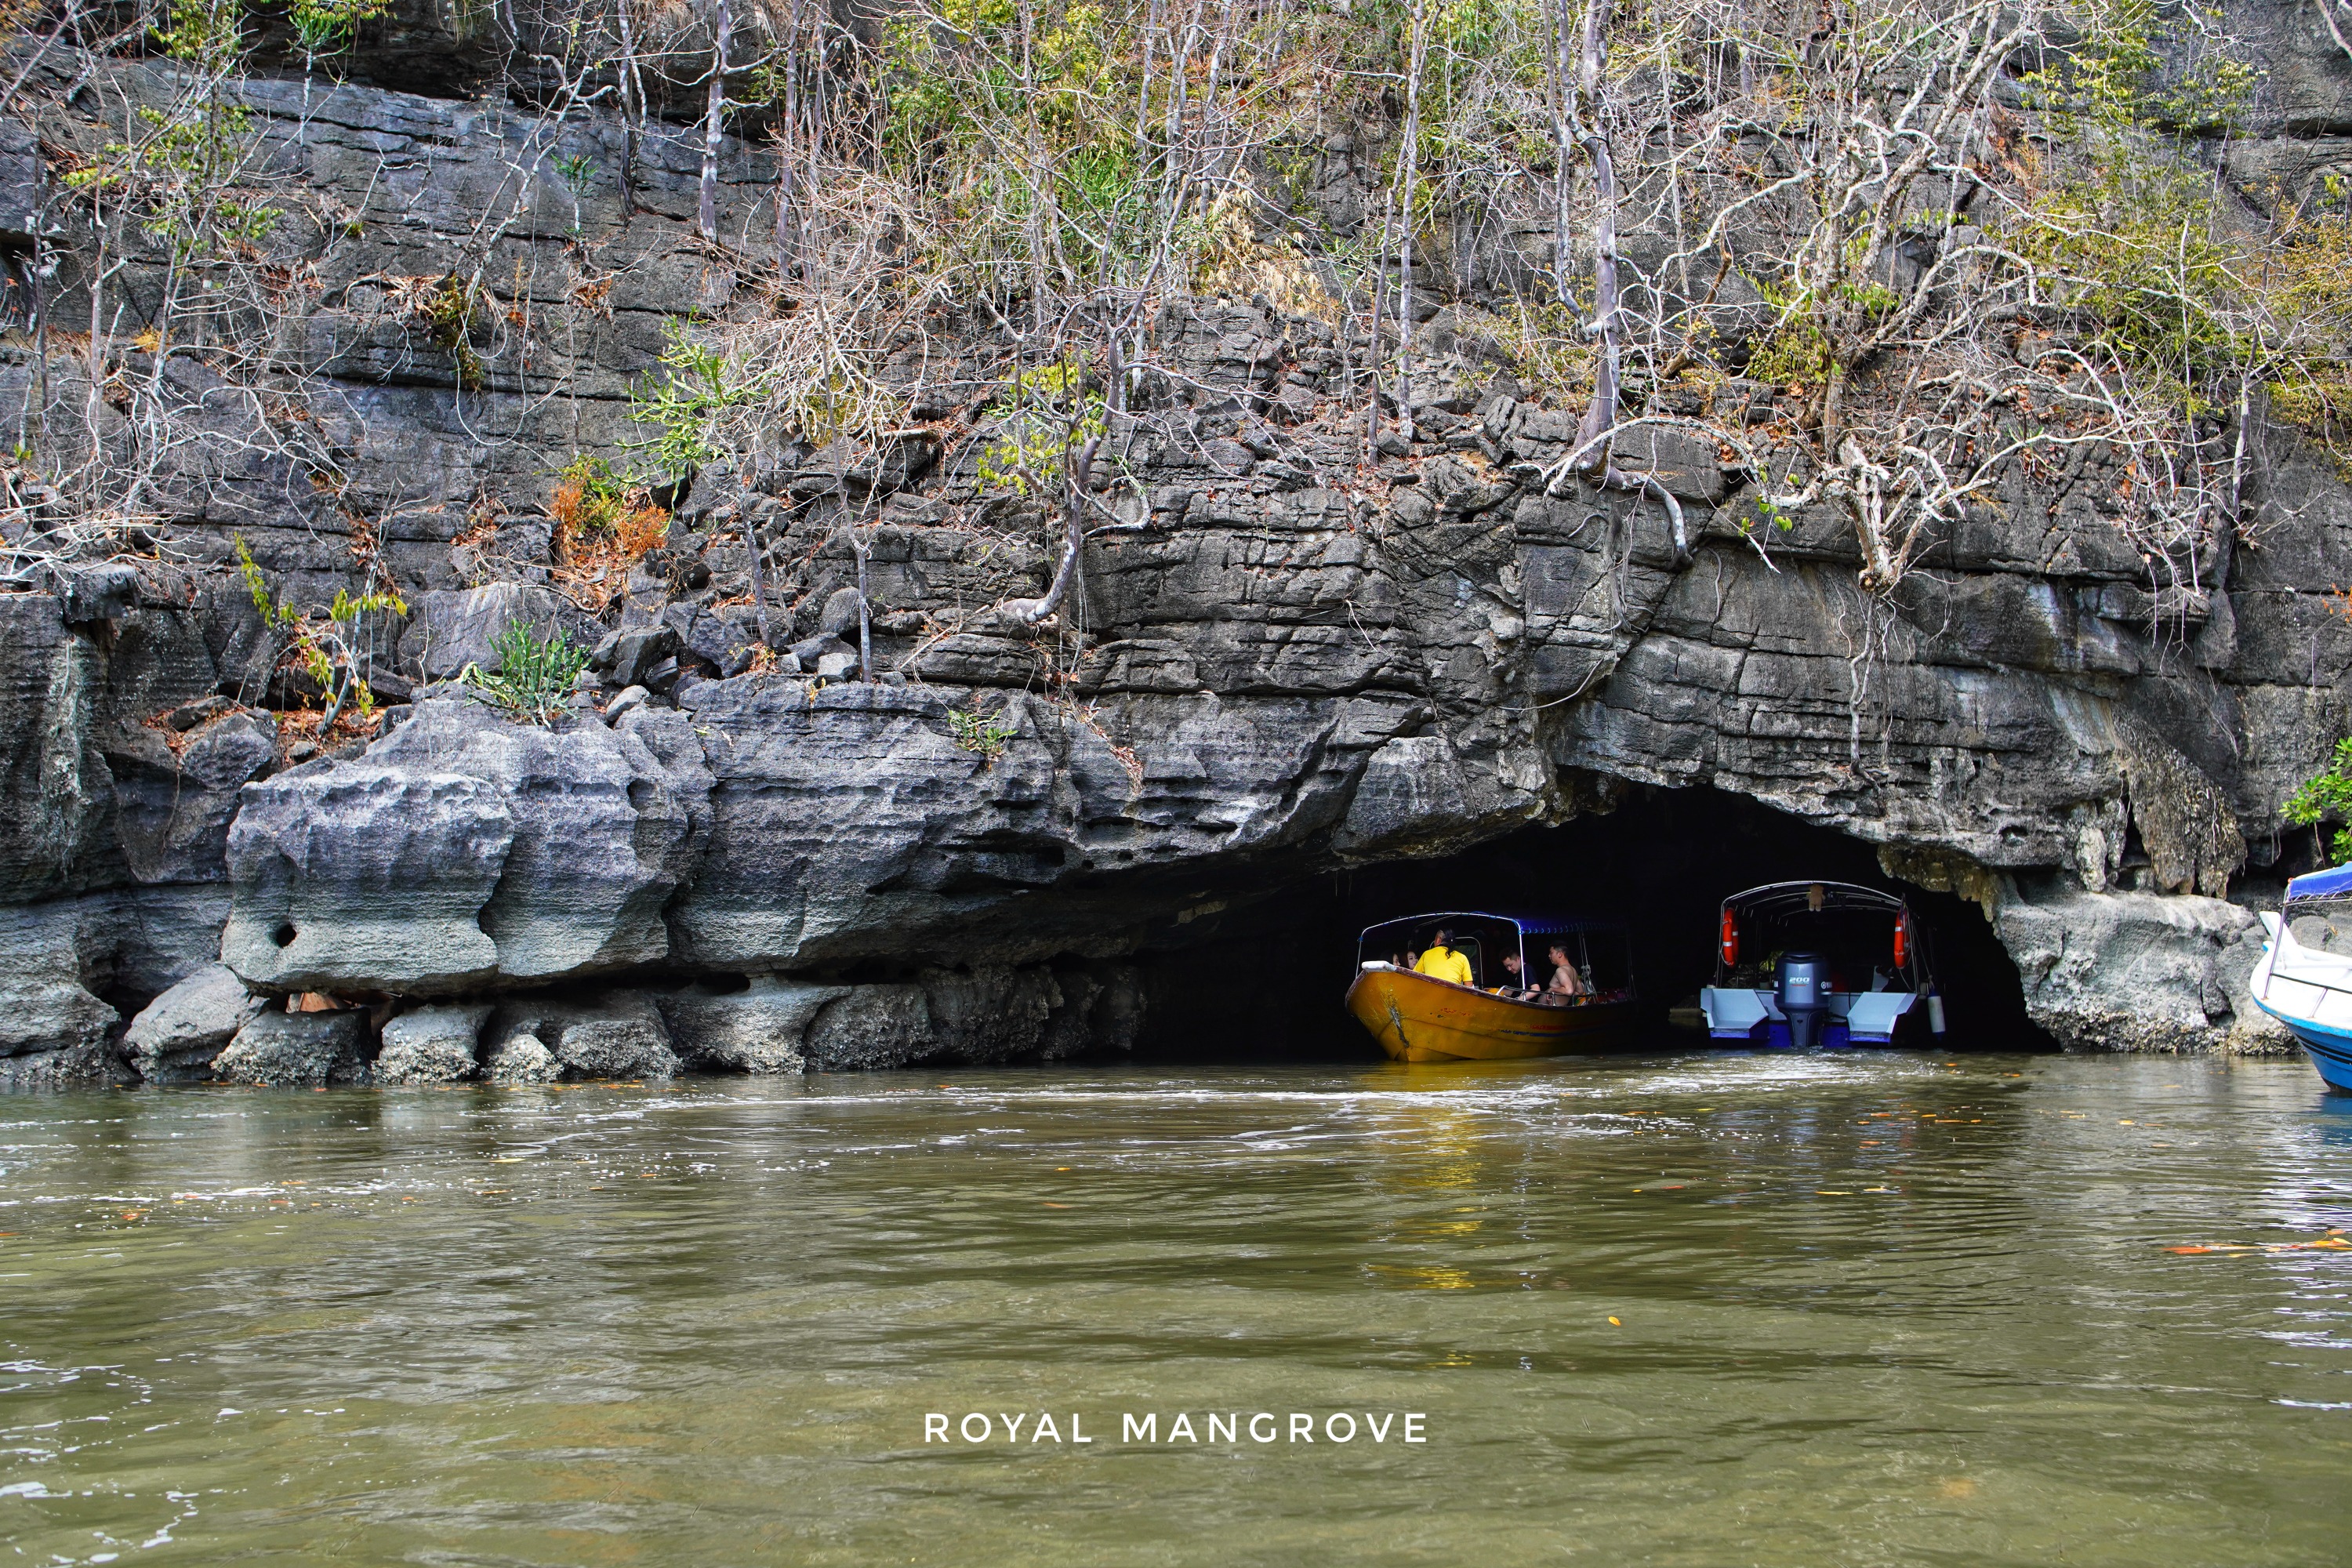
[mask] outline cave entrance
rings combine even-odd
[[[1477,908],[1548,910],[1620,921],[1630,930],[1646,1049],[1709,1049],[1706,1037],[1669,1018],[1712,980],[1721,900],[1751,886],[1782,880],[1837,880],[1900,893],[1931,935],[1952,1050],[2040,1050],[2055,1047],[2027,1017],[2019,974],[1979,904],[1896,881],[1881,869],[1873,846],[1738,795],[1706,788],[1633,787],[1613,812],[1522,830],[1449,857],[1375,865],[1311,879],[1216,917],[1214,928],[1184,943],[1144,955],[1147,1017],[1134,1060],[1171,1064],[1375,1060],[1379,1050],[1341,1006],[1363,927],[1423,911]]]

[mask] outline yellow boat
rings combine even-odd
[[[1391,1058],[1411,1062],[1494,1060],[1599,1053],[1623,1048],[1633,1041],[1636,1005],[1623,931],[1595,922],[1451,911],[1381,923],[1365,931],[1360,940],[1358,972],[1347,994],[1346,1005]],[[1388,959],[1365,957],[1391,942],[1408,942],[1437,927],[1450,928],[1477,984],[1463,984],[1421,973],[1396,961],[1410,956],[1400,945]],[[1562,948],[1585,994],[1563,1005],[1506,996],[1486,984],[1540,976],[1551,964],[1528,952],[1531,939],[1541,954]],[[1500,960],[1514,951],[1521,957],[1520,975],[1513,977]]]

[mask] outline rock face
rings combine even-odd
[[[1001,378],[984,353],[885,458],[781,447],[774,474],[697,473],[657,548],[593,572],[553,558],[555,476],[582,454],[628,462],[630,391],[658,365],[665,323],[753,309],[743,267],[692,237],[700,132],[655,124],[643,136],[632,214],[605,179],[576,192],[523,164],[619,158],[617,123],[471,103],[488,46],[404,11],[352,56],[352,83],[261,79],[236,87],[257,153],[327,219],[285,287],[317,301],[297,337],[316,392],[259,429],[226,422],[142,496],[168,547],[10,578],[0,623],[0,1083],[214,1075],[245,1083],[356,1082],[376,1048],[362,1012],[247,1015],[247,990],[397,1001],[373,1069],[387,1082],[666,1077],[686,1066],[762,1073],[1048,1057],[1136,1038],[1144,995],[1130,961],[1196,939],[1224,908],[1288,884],[1566,819],[1626,784],[1723,789],[1882,848],[1890,873],[1984,900],[2042,1027],[2078,1047],[2161,1050],[2243,1042],[2254,904],[2311,856],[2279,808],[2351,725],[2352,631],[2328,590],[2352,579],[2352,493],[2324,456],[2285,430],[2250,426],[2240,530],[2222,530],[2170,584],[2108,515],[2116,477],[2088,458],[2057,476],[2019,470],[1945,529],[1894,592],[1865,593],[1852,521],[1823,505],[1759,531],[1756,479],[1689,432],[1648,427],[1620,454],[1681,500],[1692,551],[1678,558],[1652,500],[1546,482],[1577,447],[1577,409],[1543,405],[1474,342],[1475,278],[1421,328],[1414,429],[1366,461],[1358,347],[1318,318],[1244,298],[1171,300],[1152,326],[1170,384],[1150,408],[1105,418],[1122,466],[1067,608],[1038,627],[1003,608],[1044,593],[1059,548],[1050,518],[984,479],[978,447],[942,439]],[[238,547],[298,609],[396,587],[407,607],[361,634],[398,722],[322,742],[264,705],[306,678],[232,563]],[[2230,156],[2298,190],[2333,166],[2352,100],[2347,60],[2299,12],[2240,6],[2271,54],[2278,100]],[[497,666],[499,635],[518,623],[599,650],[590,686],[551,729],[432,684]],[[127,115],[169,100],[168,71],[58,47],[21,63],[59,147],[94,149],[119,132],[69,96],[95,81]],[[758,233],[776,170],[759,150],[728,141],[718,183],[722,230]],[[436,323],[418,289],[478,268],[486,212],[514,293]],[[123,351],[196,406],[219,388],[193,357]],[[102,388],[50,367],[102,426],[74,438],[131,440]],[[26,354],[0,364],[0,396],[30,400],[42,376]],[[156,288],[165,258],[125,258],[130,298]],[[1769,415],[1777,389],[1739,382],[1715,394]]]

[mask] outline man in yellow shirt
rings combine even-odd
[[[1465,986],[1475,984],[1472,968],[1465,955],[1450,946],[1453,933],[1448,930],[1441,929],[1433,932],[1428,945],[1415,964],[1416,971],[1425,975]]]

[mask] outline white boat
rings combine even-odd
[[[1904,901],[1894,895],[1851,884],[1816,881],[1771,884],[1748,889],[1722,902],[1716,983],[1700,992],[1700,1007],[1712,1038],[1787,1048],[1888,1045],[1901,1037],[1945,1033],[1943,1000],[1935,984],[1924,932]]]
[[[2252,1002],[2294,1033],[2322,1079],[2334,1089],[2352,1093],[2352,865],[2298,877],[2290,881],[2282,911],[2260,915],[2269,939],[2248,983]]]

